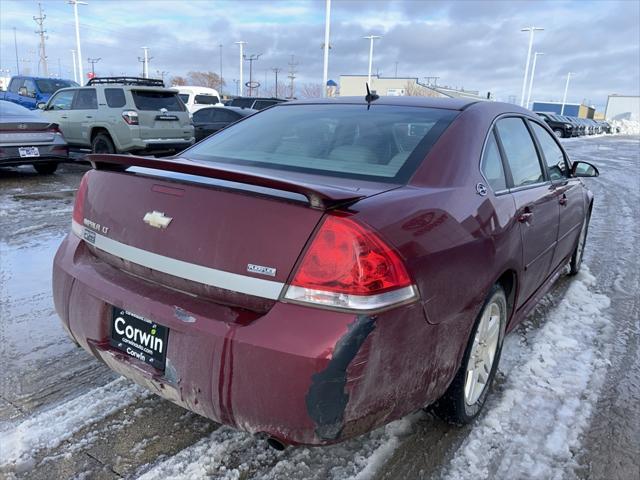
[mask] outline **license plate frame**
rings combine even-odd
[[[33,146],[29,147],[20,147],[18,148],[19,154],[21,158],[33,158],[40,157],[40,153],[38,147],[34,147]]]
[[[110,318],[110,345],[134,358],[144,362],[161,371],[165,371],[166,363],[166,354],[168,346],[169,328],[132,312],[112,306]]]

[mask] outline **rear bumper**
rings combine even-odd
[[[0,145],[0,166],[8,166],[29,164],[51,162],[65,162],[69,159],[68,154],[69,150],[67,144],[61,145],[53,144],[55,145],[35,145],[39,150],[40,155],[37,157],[21,157],[19,153],[19,146],[4,146]]]
[[[253,433],[265,433],[292,444],[327,444],[343,440],[416,410],[437,397],[446,386],[447,379],[431,379],[431,371],[442,372],[434,358],[428,361],[419,360],[432,349],[435,353],[439,328],[425,322],[420,304],[408,305],[375,317],[342,313],[277,302],[267,313],[260,315],[216,304],[133,277],[97,259],[75,235],[70,233],[61,245],[54,260],[53,279],[54,301],[64,326],[79,345],[118,372],[163,397],[213,420]],[[169,328],[166,371],[161,372],[109,345],[111,305],[137,313]]]
[[[188,140],[168,139],[140,140],[142,141],[137,142],[127,149],[128,151],[144,153],[163,152],[179,152],[189,147],[195,143],[195,137],[193,137]]]

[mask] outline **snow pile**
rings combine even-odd
[[[574,456],[580,449],[580,436],[587,425],[606,374],[608,351],[607,343],[611,332],[610,319],[603,313],[610,303],[608,297],[594,292],[592,288],[596,278],[584,270],[570,285],[563,300],[549,315],[541,329],[526,334],[524,341],[518,342],[517,332],[506,339],[501,370],[508,369],[502,391],[491,396],[484,415],[479,418],[465,441],[454,457],[447,473],[449,479],[506,478],[551,479],[563,478],[574,465]]]
[[[100,421],[115,412],[149,395],[147,391],[123,378],[119,378],[101,387],[92,390],[52,409],[32,416],[11,428],[0,431],[0,472],[13,471],[22,471],[32,468],[34,464],[33,456],[41,449],[53,449],[87,425]]]
[[[615,129],[620,128],[619,134],[626,135],[640,135],[640,122],[636,121],[623,119],[624,120],[613,120],[608,122],[613,126],[615,134]]]
[[[220,427],[208,437],[185,449],[176,455],[156,465],[141,476],[138,480],[162,480],[168,478],[175,480],[198,480],[203,478],[233,480],[248,478],[256,478],[276,480],[285,478],[296,479],[367,480],[372,478],[377,470],[387,461],[401,442],[403,437],[411,433],[414,424],[424,413],[417,413],[391,423],[368,434],[340,444],[317,448],[293,447],[281,452],[276,451],[267,446],[264,440],[257,439],[251,435],[228,427]]]

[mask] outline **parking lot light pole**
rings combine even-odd
[[[238,42],[234,42],[234,43],[239,45],[240,49],[239,54],[239,96],[243,96],[242,95],[244,89],[243,78],[243,62],[244,58],[243,49],[244,45],[248,42],[242,41],[236,41]]]
[[[573,72],[568,72],[565,87],[562,104],[560,115],[564,115],[564,112],[567,95],[568,89],[569,84],[572,73]]]
[[[534,58],[532,67],[531,74],[529,81],[527,100],[525,107],[530,109],[530,101],[531,99],[533,82],[536,68],[537,58],[540,55],[544,55],[544,53],[540,52],[535,52],[534,54]]]
[[[368,36],[362,37],[365,39],[369,39],[370,41],[369,61],[368,76],[368,83],[370,87],[371,85],[372,62],[373,54],[373,44],[375,39],[379,39],[382,36],[370,35]]]
[[[77,74],[77,67],[75,50],[71,50],[73,62],[73,68],[74,80],[77,84],[78,81]]]
[[[69,4],[73,5],[74,11],[75,23],[76,41],[77,59],[78,77],[79,77],[77,81],[81,84],[83,84],[84,73],[82,63],[82,55],[80,41],[79,24],[78,9],[78,5],[86,5],[88,3],[77,0],[68,0]]]
[[[330,18],[331,0],[326,0],[325,25],[325,30],[323,60],[323,80],[322,97],[326,97],[327,95],[328,68],[329,51],[330,45],[329,46],[330,30]]]
[[[535,31],[541,31],[545,29],[543,28],[531,26],[530,27],[522,28],[521,30],[522,32],[529,31],[529,40],[528,51],[522,88],[520,106],[524,106],[525,96],[528,77],[529,68],[532,50],[534,35]]]

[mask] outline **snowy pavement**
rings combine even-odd
[[[84,167],[68,166],[52,177],[39,177],[26,168],[0,170],[0,387],[0,477],[44,479],[52,478],[231,479],[324,479],[611,478],[637,478],[640,465],[640,361],[639,338],[640,284],[638,208],[640,202],[640,136],[604,136],[564,141],[571,158],[592,161],[600,168],[601,177],[586,180],[596,197],[585,257],[585,269],[577,278],[562,277],[534,311],[506,340],[496,384],[484,412],[473,425],[461,428],[448,425],[421,411],[363,436],[326,448],[289,448],[282,452],[269,449],[264,441],[197,416],[147,392],[115,374],[71,343],[62,329],[52,306],[50,279],[52,256],[69,226],[73,195]]]

